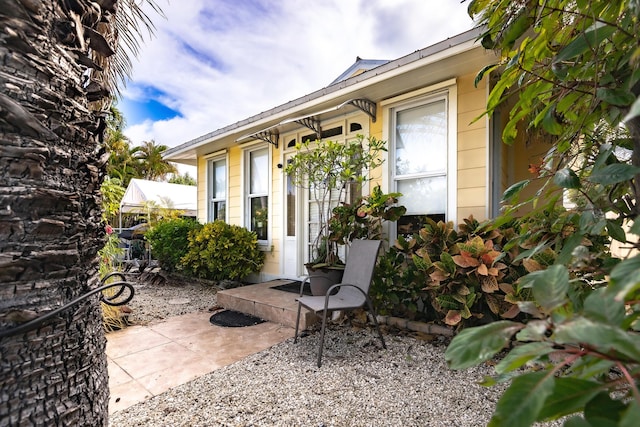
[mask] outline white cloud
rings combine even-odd
[[[132,124],[124,131],[135,144],[151,139],[171,147],[312,92],[327,85],[353,63],[357,56],[367,59],[395,59],[469,29],[473,25],[466,13],[466,6],[457,0],[443,0],[436,2],[421,0],[336,0],[313,1],[303,0],[175,0],[168,4],[160,3],[168,19],[154,18],[157,28],[156,38],[144,44],[138,60],[134,60],[133,79],[123,93],[126,98],[142,100],[150,87],[161,93],[159,101],[180,113],[181,117],[160,121]]]

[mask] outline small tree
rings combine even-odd
[[[178,174],[174,174],[169,180],[168,182],[170,183],[186,185],[196,186],[197,182],[195,178],[190,175],[189,172],[186,172],[182,175]]]
[[[340,202],[344,202],[349,192],[356,197],[360,195],[363,184],[371,179],[370,171],[382,164],[381,152],[386,151],[386,142],[369,136],[365,141],[365,137],[360,135],[355,139],[344,143],[328,140],[322,140],[315,142],[307,141],[296,145],[296,154],[285,168],[285,172],[291,177],[294,185],[309,191],[310,200],[317,206],[318,216],[318,230],[316,235],[311,237],[313,241],[309,262],[317,267],[326,266],[333,266],[339,263],[336,241],[329,239],[329,222],[334,207]]]

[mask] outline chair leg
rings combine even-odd
[[[326,328],[327,318],[327,310],[323,310],[323,315],[321,331],[319,346],[318,352],[317,365],[320,369],[321,365],[321,361],[323,349],[323,345]]]
[[[298,303],[298,307],[296,324],[294,340],[294,344],[295,342],[296,344],[298,339],[299,325],[301,314],[301,305],[302,304]]]
[[[387,348],[377,320],[376,312],[375,311],[372,303],[369,297],[367,297],[367,303],[369,308],[369,312],[370,312],[373,318],[374,324],[382,344],[383,348],[385,349]]]

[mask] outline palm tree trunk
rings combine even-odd
[[[104,243],[99,188],[104,175],[104,160],[98,160],[98,145],[102,136],[103,120],[93,103],[109,93],[101,88],[87,86],[88,68],[99,69],[85,53],[99,51],[100,37],[88,32],[93,28],[100,30],[111,24],[109,11],[99,9],[98,4],[112,6],[113,2],[9,0],[0,0],[0,193],[0,332],[8,332],[16,326],[64,305],[98,285],[98,250]],[[108,378],[101,310],[95,295],[34,330],[0,338],[0,425],[55,425],[98,426],[107,424],[108,404]]]

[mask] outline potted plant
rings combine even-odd
[[[323,295],[331,284],[339,282],[344,265],[338,254],[338,240],[330,238],[329,222],[335,207],[342,203],[347,203],[360,197],[363,184],[371,179],[370,171],[381,165],[384,161],[380,154],[386,150],[386,142],[375,138],[358,135],[357,138],[343,143],[329,140],[305,141],[296,145],[297,152],[286,167],[285,172],[297,187],[308,190],[310,202],[314,204],[318,215],[317,234],[310,236],[311,246],[307,265],[313,294]],[[322,277],[328,274],[338,276],[328,281]],[[318,282],[324,282],[323,286]],[[323,290],[318,288],[327,287]]]
[[[329,240],[333,241],[340,245],[347,245],[355,239],[364,239],[377,240],[382,239],[383,229],[383,221],[396,221],[406,213],[406,207],[397,205],[398,199],[402,193],[383,193],[378,184],[369,195],[360,197],[353,203],[344,203],[332,209],[333,214],[329,221]]]

